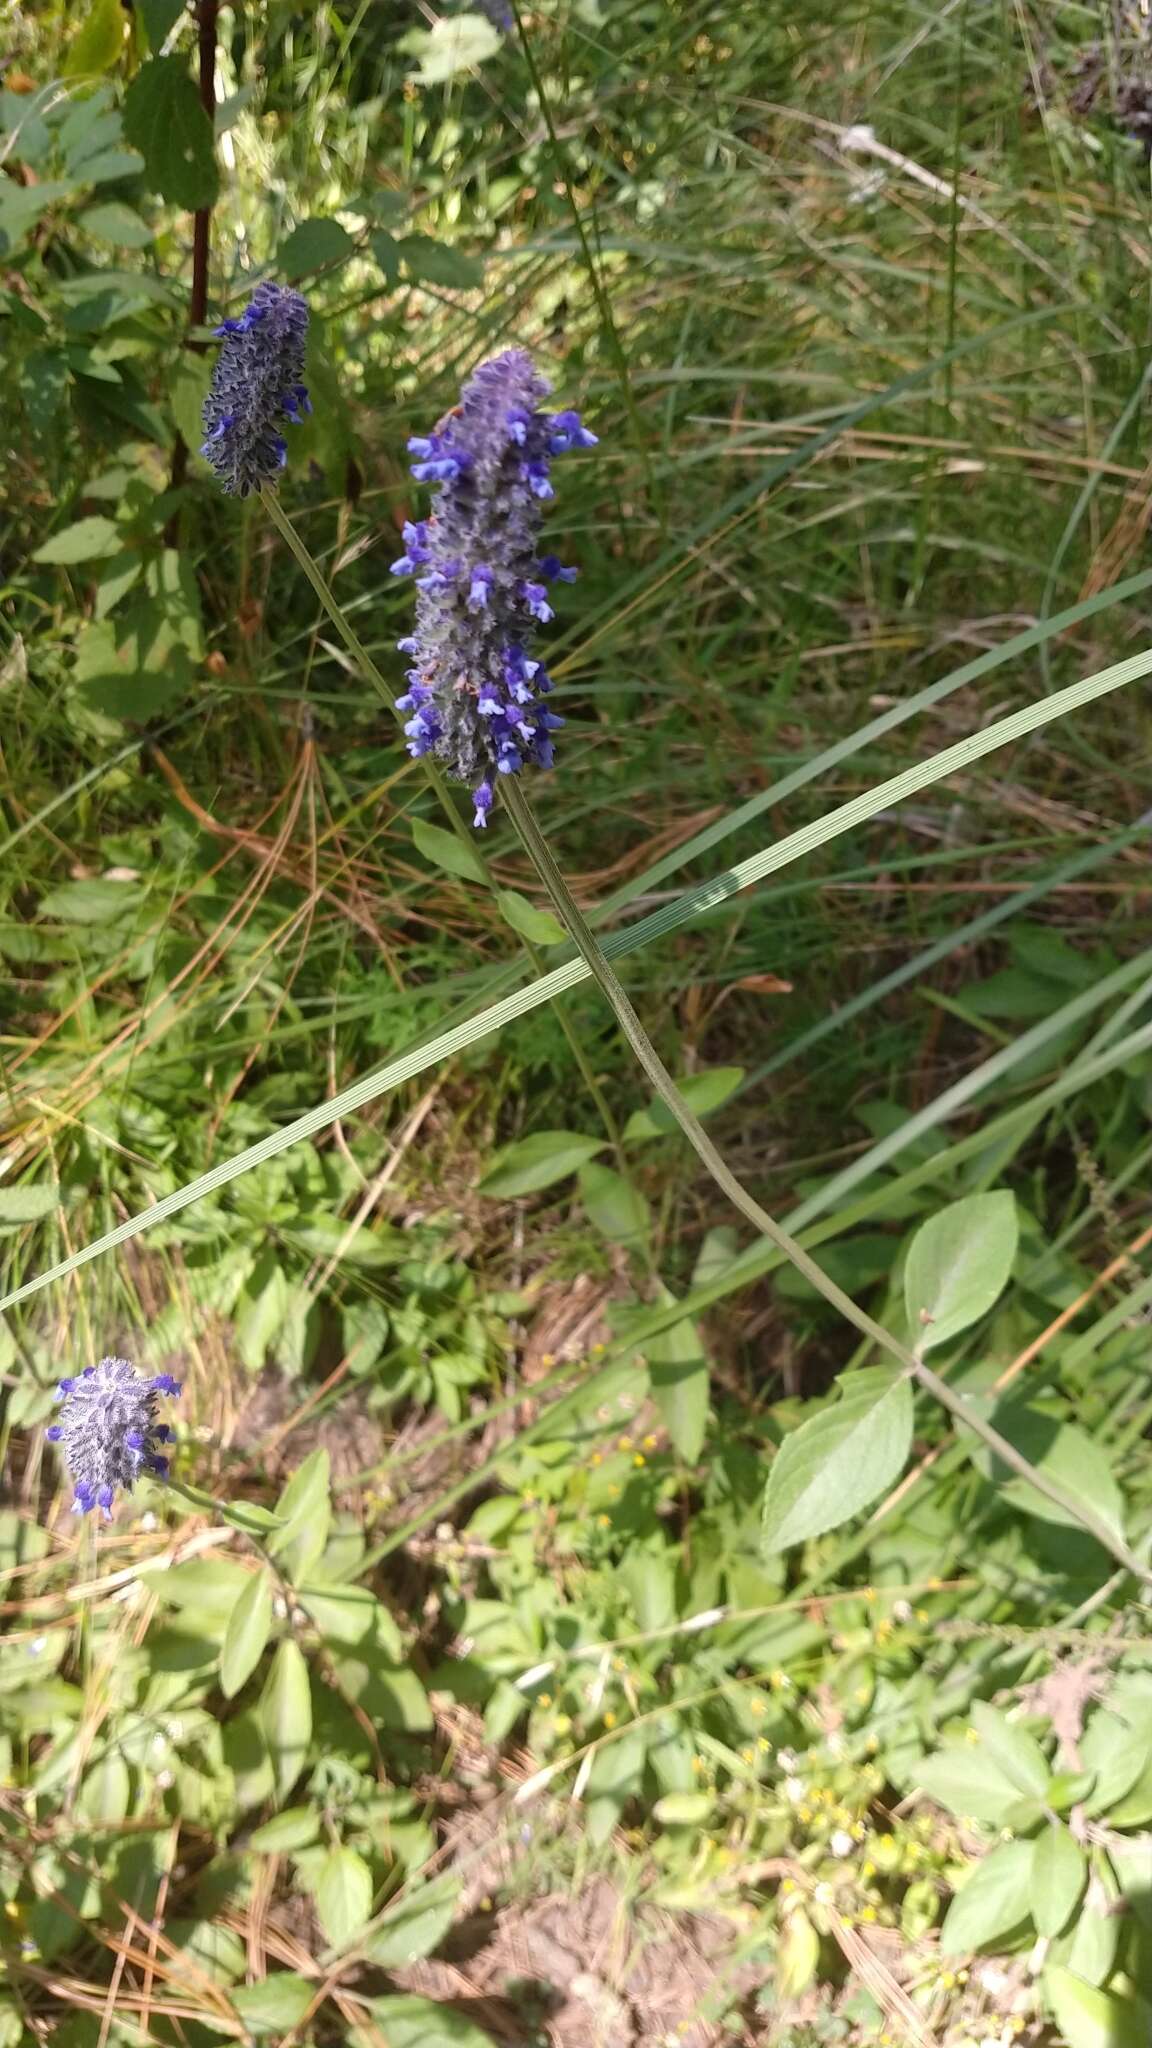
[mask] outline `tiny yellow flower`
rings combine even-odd
[[[537,1703],[541,1708],[548,1709],[552,1704],[552,1696],[548,1693],[542,1693],[537,1696]]]
[[[863,1908],[860,1915],[861,1920],[865,1922],[874,1923],[877,1919],[877,1913],[875,1908],[869,1905]]]
[[[746,1764],[750,1765],[754,1763],[756,1759],[756,1752],[754,1748],[750,1747],[745,1747],[741,1752],[741,1758]]]
[[[622,1435],[618,1440],[618,1449],[623,1452],[627,1452],[633,1450],[633,1439],[627,1435]]]
[[[933,1576],[926,1582],[928,1590],[933,1591],[941,1590],[943,1582],[939,1577]]]
[[[594,1468],[601,1465],[603,1461],[603,1454],[599,1452],[593,1452],[589,1461]]]
[[[750,1715],[756,1718],[762,1717],[766,1711],[766,1704],[760,1697],[753,1697],[748,1704],[748,1708]]]
[[[760,1752],[766,1754],[771,1752],[772,1746],[770,1742],[762,1736],[758,1738],[757,1747]]]
[[[603,1724],[607,1729],[611,1729],[615,1727],[617,1719],[616,1715],[613,1711],[609,1710],[603,1714]]]
[[[927,1624],[930,1618],[928,1610],[924,1608],[919,1608],[915,1610],[915,1617],[918,1622],[922,1624]]]
[[[705,1760],[698,1754],[693,1756],[691,1767],[695,1773],[703,1772],[705,1768]]]
[[[782,1881],[780,1887],[781,1894],[788,1895],[796,1892],[797,1886],[794,1880],[786,1877]]]
[[[555,1355],[550,1352],[545,1352],[541,1354],[540,1365],[547,1369],[553,1367],[556,1362]]]
[[[603,1529],[607,1529],[611,1527],[611,1516],[602,1513],[597,1518],[597,1526]]]
[[[659,1440],[655,1434],[650,1433],[643,1438],[643,1447],[647,1450],[651,1451],[657,1448]]]
[[[634,1467],[638,1468],[642,1468],[646,1466],[647,1461],[644,1455],[638,1452],[633,1457],[632,1462]]]
[[[591,1347],[591,1351],[592,1355],[597,1356],[602,1355],[606,1349],[606,1345],[602,1342],[596,1342]]]
[[[555,1732],[559,1735],[567,1734],[571,1730],[572,1724],[570,1717],[562,1714],[556,1716],[554,1723]]]
[[[877,1597],[876,1589],[871,1586],[863,1588],[862,1598],[869,1603],[874,1603]]]

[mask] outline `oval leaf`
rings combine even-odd
[[[373,2024],[367,2027],[353,2029],[349,2037],[350,2048],[379,2048],[382,2037],[388,2048],[493,2048],[493,2037],[454,2009],[417,1995],[399,1994],[367,2000]]]
[[[1070,2048],[1147,2048],[1152,2017],[1144,2000],[1099,1990],[1062,1966],[1051,1966],[1044,1974],[1044,1985],[1062,2037]]]
[[[289,1637],[278,1645],[260,1702],[260,1719],[274,1767],[278,1798],[283,1799],[297,1780],[304,1766],[312,1734],[312,1701],[307,1664],[297,1644]]]
[[[453,833],[439,826],[417,818],[412,821],[412,836],[419,853],[434,865],[460,879],[486,882],[486,874],[480,859],[465,842]]]
[[[534,906],[528,898],[514,891],[500,891],[497,895],[497,902],[502,916],[513,929],[532,944],[548,945],[562,942],[568,937],[563,927],[553,912]]]
[[[679,1093],[696,1116],[703,1118],[729,1098],[744,1078],[744,1068],[732,1066],[704,1069],[678,1079],[676,1085]],[[647,1108],[633,1112],[623,1129],[624,1139],[646,1139],[675,1132],[678,1127],[670,1111],[659,1098],[654,1098]]]
[[[762,1536],[764,1550],[773,1553],[826,1532],[854,1516],[900,1476],[911,1444],[914,1406],[910,1381],[903,1377],[894,1379],[885,1368],[870,1368],[842,1378],[840,1399],[795,1430],[784,1442],[772,1466],[765,1495]]]
[[[371,1911],[373,1887],[370,1868],[354,1850],[339,1846],[330,1852],[321,1867],[316,1883],[314,1896],[317,1913],[324,1934],[331,1947],[338,1950],[346,1948],[368,1921]]]
[[[121,546],[122,532],[114,520],[104,515],[90,515],[60,530],[33,553],[32,561],[43,564],[67,566],[108,555]]]
[[[618,1172],[595,1161],[581,1167],[578,1177],[581,1197],[590,1222],[610,1241],[628,1246],[643,1243],[650,1224],[650,1207],[643,1194]]]
[[[248,2031],[254,2035],[283,2034],[300,2022],[319,1988],[296,1973],[279,1972],[252,1984],[237,1987],[231,1994],[233,2002]]]
[[[941,1930],[940,1952],[947,1955],[964,1954],[996,1943],[1030,1920],[1031,1903],[1032,1842],[1014,1841],[998,1846],[979,1862],[950,1906]]]
[[[1040,1934],[1055,1938],[1067,1924],[1084,1890],[1088,1868],[1083,1851],[1063,1822],[1053,1819],[1032,1844],[1031,1878],[1033,1919]]]
[[[922,1353],[951,1340],[991,1308],[1009,1279],[1017,1248],[1018,1226],[1014,1196],[1005,1190],[965,1197],[930,1219],[915,1233],[905,1267],[905,1306],[912,1339]]]
[[[365,1955],[380,1968],[397,1969],[422,1959],[438,1947],[452,1924],[461,1888],[461,1877],[454,1873],[447,1873],[418,1887],[389,1908],[366,1942]]]
[[[524,1195],[545,1188],[570,1175],[604,1149],[604,1143],[563,1129],[536,1133],[503,1149],[479,1183],[479,1192],[488,1196],[506,1198]]]
[[[272,1588],[267,1572],[261,1569],[251,1577],[230,1615],[220,1656],[220,1685],[225,1697],[231,1699],[240,1691],[257,1666],[267,1643],[272,1621]]]

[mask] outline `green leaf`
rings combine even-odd
[[[1039,1934],[1054,1937],[1065,1927],[1082,1895],[1087,1877],[1087,1867],[1084,1853],[1064,1823],[1052,1819],[1032,1844],[1031,1879],[1031,1909]]]
[[[413,281],[432,283],[448,289],[475,289],[483,283],[484,266],[481,260],[422,233],[412,233],[392,245]],[[374,248],[380,238],[374,237]],[[378,261],[382,252],[376,249]]]
[[[519,892],[504,890],[497,893],[497,903],[504,920],[519,934],[533,944],[544,945],[562,942],[568,935],[552,911],[538,908]]]
[[[1042,1798],[1046,1796],[1050,1778],[1049,1768],[1043,1750],[1031,1734],[986,1702],[977,1700],[971,1707],[972,1723],[979,1737],[980,1744],[993,1758],[1017,1792],[1027,1797]]]
[[[1011,1405],[993,1410],[992,1419],[997,1429],[1035,1468],[1059,1484],[1072,1500],[1090,1510],[1103,1520],[1118,1538],[1124,1538],[1124,1502],[1106,1455],[1094,1438],[1074,1424],[1065,1424],[1039,1410]],[[980,1445],[972,1445],[973,1462],[997,1484],[1001,1497],[1039,1520],[1060,1526],[1080,1528],[1077,1519],[1036,1491],[1028,1481],[1019,1478]],[[973,1439],[962,1431],[969,1445]]]
[[[131,1794],[128,1766],[117,1751],[111,1750],[85,1775],[77,1801],[77,1811],[83,1819],[96,1826],[118,1824],[127,1817]]]
[[[260,1719],[274,1767],[278,1797],[282,1800],[296,1782],[305,1764],[312,1733],[312,1704],[308,1667],[298,1645],[290,1638],[285,1638],[279,1645],[272,1662],[260,1702]]]
[[[439,19],[431,30],[411,32],[404,45],[419,57],[420,69],[416,76],[422,85],[441,83],[455,76],[459,71],[475,67],[494,55],[501,48],[501,37],[489,19],[479,13],[466,12]]]
[[[355,1585],[318,1585],[302,1584],[296,1588],[299,1601],[320,1634],[330,1643],[348,1647],[370,1643],[392,1662],[401,1663],[404,1656],[404,1640],[397,1624],[388,1610],[366,1587]]]
[[[294,1585],[310,1574],[324,1551],[331,1526],[332,1506],[329,1488],[329,1455],[325,1447],[319,1445],[303,1463],[284,1490],[275,1509],[283,1525],[267,1540],[269,1550],[277,1559],[282,1572]]]
[[[696,1828],[704,1825],[712,1814],[715,1804],[713,1796],[709,1793],[688,1791],[668,1794],[657,1800],[653,1809],[653,1818],[660,1824],[666,1826],[684,1826]]]
[[[346,261],[355,251],[354,237],[336,220],[326,215],[301,221],[282,242],[277,253],[277,266],[286,277],[293,280],[315,271]]]
[[[212,364],[206,356],[184,352],[179,356],[167,382],[168,405],[173,419],[189,450],[198,451],[204,436],[202,413],[212,373]]]
[[[709,1365],[697,1325],[687,1317],[645,1345],[644,1356],[649,1369],[650,1393],[676,1452],[689,1465],[700,1457],[707,1429],[710,1383]],[[665,1288],[661,1290],[662,1298],[670,1305],[674,1298]]]
[[[136,0],[137,10],[142,16],[150,50],[157,53],[174,25],[186,8],[187,0]]]
[[[909,1250],[905,1270],[905,1307],[912,1340],[922,1353],[949,1341],[991,1309],[1007,1282],[1017,1253],[1018,1227],[1015,1199],[1007,1190],[964,1197],[928,1220],[916,1233]]]
[[[1014,1841],[995,1847],[976,1866],[950,1905],[940,1932],[940,1953],[949,1956],[964,1954],[1001,1941],[1029,1922],[1031,1905],[1032,1842]]]
[[[789,2001],[800,1998],[815,1979],[820,1959],[820,1938],[809,1916],[801,1906],[795,1906],[784,1916],[778,1938],[773,1987],[778,1998]]]
[[[787,1436],[771,1468],[764,1500],[762,1539],[764,1551],[775,1552],[829,1531],[858,1513],[899,1477],[911,1446],[914,1412],[912,1389],[907,1377],[894,1378],[886,1368],[869,1368],[841,1376],[840,1398]]]
[[[590,1221],[611,1242],[633,1247],[644,1243],[650,1224],[650,1206],[640,1190],[616,1170],[595,1162],[589,1162],[580,1168],[578,1176],[581,1198]]]
[[[915,1766],[914,1779],[917,1786],[961,1820],[973,1820],[997,1827],[1002,1826],[1004,1813],[1019,1795],[1019,1788],[983,1743],[956,1742],[947,1744],[939,1751],[923,1759]]]
[[[267,1571],[262,1568],[253,1574],[230,1615],[220,1656],[220,1685],[225,1697],[231,1699],[239,1693],[258,1664],[266,1646],[272,1622],[272,1588]]]
[[[371,1912],[373,1885],[370,1869],[361,1856],[348,1847],[337,1847],[330,1851],[321,1868],[315,1886],[314,1897],[317,1913],[325,1938],[333,1949],[344,1950],[366,1924]]]
[[[703,1118],[729,1098],[743,1080],[745,1070],[741,1067],[718,1067],[699,1071],[678,1078],[676,1083],[679,1093],[696,1116]],[[626,1140],[643,1140],[675,1132],[679,1128],[670,1111],[659,1098],[654,1098],[647,1108],[632,1112],[622,1134]]]
[[[38,907],[38,914],[49,919],[85,925],[103,925],[113,923],[139,909],[143,891],[131,882],[95,879],[63,884],[43,897]]]
[[[130,207],[122,202],[112,200],[85,209],[79,216],[79,225],[93,237],[120,247],[136,249],[148,246],[155,238],[155,230]]]
[[[63,66],[63,75],[67,78],[86,77],[105,72],[117,62],[123,47],[126,19],[119,0],[90,0],[85,20],[70,47]]]
[[[492,1166],[478,1184],[478,1192],[491,1197],[508,1198],[535,1192],[569,1176],[604,1149],[604,1142],[565,1130],[540,1131],[499,1151]]]
[[[278,1972],[253,1984],[236,1987],[231,1993],[233,2004],[248,2030],[255,2035],[282,2034],[301,2022],[319,1987],[296,1973]]]
[[[449,1872],[408,1892],[395,1904],[388,1908],[364,1944],[365,1956],[380,1968],[392,1970],[404,1967],[431,1954],[445,1937],[453,1922],[462,1883],[459,1875]]]
[[[378,2048],[382,2037],[388,2048],[494,2048],[493,2037],[450,2008],[416,1995],[401,1994],[367,2000],[373,2023],[371,2027],[354,2027],[348,2036],[350,2048]]]
[[[55,1183],[25,1183],[11,1186],[0,1185],[0,1225],[22,1225],[41,1221],[57,1209],[60,1202],[60,1191]]]
[[[32,560],[39,563],[67,566],[111,554],[120,548],[122,540],[121,530],[115,521],[103,515],[90,515],[59,531],[34,552]]]
[[[1044,1972],[1043,1983],[1061,2036],[1068,2048],[1148,2048],[1152,2014],[1144,2000],[1131,1994],[1123,1995],[1098,1989],[1062,1966],[1052,1965]]]
[[[181,55],[151,58],[140,69],[125,95],[123,118],[125,138],[142,153],[148,186],[171,204],[192,212],[213,206],[219,190],[212,124]]]
[[[466,843],[449,830],[417,818],[412,821],[412,836],[419,853],[431,863],[458,878],[481,882],[486,880],[485,870],[478,857]]]
[[[314,1809],[307,1807],[295,1807],[286,1809],[253,1831],[248,1844],[262,1853],[281,1854],[308,1847],[318,1841],[321,1832],[320,1817]]]

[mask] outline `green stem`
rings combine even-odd
[[[760,1234],[767,1238],[832,1306],[866,1337],[893,1356],[916,1382],[985,1442],[995,1455],[1076,1523],[1089,1531],[1102,1546],[1141,1581],[1152,1583],[1152,1575],[1104,1521],[1029,1463],[1007,1440],[913,1352],[863,1310],[759,1204],[734,1175],[681,1094],[648,1037],[626,993],[575,902],[517,779],[508,776],[501,784],[504,799],[530,859],[591,974],[600,987],[650,1083],[718,1187]]]
[[[360,669],[389,709],[396,711],[396,698],[388,682],[356,634],[308,548],[271,487],[262,486],[260,496],[264,507]],[[555,1006],[557,1017],[584,1083],[596,1107],[622,1171],[626,1172],[619,1128],[577,1034],[560,1005]],[[471,860],[482,870],[484,882],[496,900],[499,894],[498,886],[475,844],[475,835],[468,830],[437,766],[430,756],[421,757],[420,765],[456,838],[467,848]],[[517,935],[537,978],[543,971],[539,953],[521,933]]]

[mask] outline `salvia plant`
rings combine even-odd
[[[181,1391],[179,1382],[167,1372],[147,1377],[125,1358],[105,1357],[97,1365],[85,1367],[78,1375],[61,1378],[57,1390],[62,1406],[59,1420],[45,1431],[49,1440],[60,1444],[74,1488],[73,1511],[86,1514],[98,1508],[108,1521],[118,1490],[130,1493],[140,1475],[167,1478],[169,1463],[162,1447],[171,1442],[174,1431],[158,1418],[157,1403],[162,1396],[177,1396]]]

